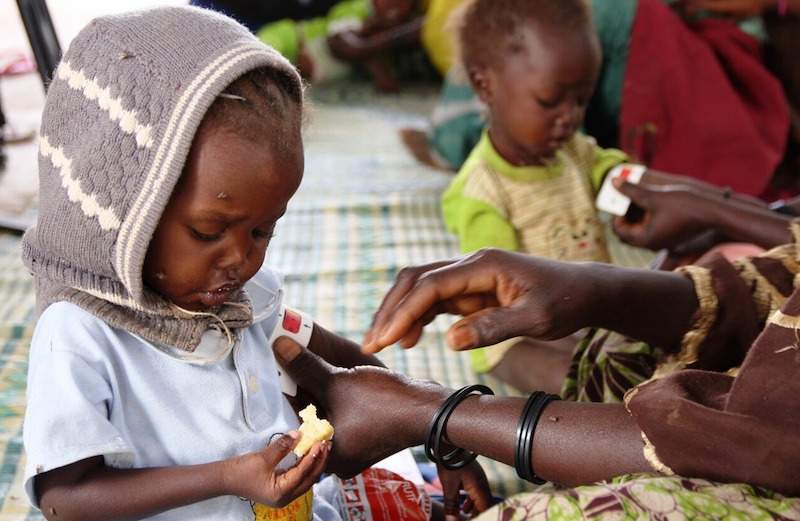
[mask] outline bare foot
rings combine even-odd
[[[453,169],[446,165],[444,161],[434,155],[429,145],[427,135],[424,130],[408,127],[406,128],[401,128],[399,132],[402,140],[405,146],[417,161],[428,166],[442,170],[453,172]]]

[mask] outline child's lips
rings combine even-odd
[[[228,299],[230,293],[241,287],[237,284],[227,284],[215,290],[203,292],[200,293],[200,299],[203,304],[209,307],[215,307],[224,304]]]

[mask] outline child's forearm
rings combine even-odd
[[[285,506],[309,490],[318,479],[327,464],[330,447],[315,443],[308,455],[302,458],[288,471],[276,471],[277,464],[292,450],[299,436],[295,430],[280,437],[263,450],[249,453],[219,461],[195,465],[130,469],[117,469],[104,466],[103,457],[94,457],[44,473],[36,477],[36,490],[42,511],[48,519],[89,521],[110,519],[121,520],[143,519],[168,510],[223,496],[234,496],[275,508]]]
[[[36,477],[36,486],[43,514],[49,519],[85,521],[115,519],[142,519],[172,509],[230,493],[225,489],[224,462],[219,462],[190,466],[137,469],[117,469],[104,466],[101,456],[89,459],[48,472]]]

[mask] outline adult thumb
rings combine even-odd
[[[318,356],[289,337],[281,336],[273,342],[273,351],[277,360],[289,376],[301,387],[309,391],[316,399],[319,390],[324,389],[330,377],[335,371],[334,367]]]
[[[615,186],[622,194],[630,198],[633,203],[641,208],[646,208],[646,198],[647,190],[643,187],[625,180],[617,181],[616,181]]]

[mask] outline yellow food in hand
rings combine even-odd
[[[334,429],[329,421],[317,417],[317,412],[316,408],[312,403],[305,408],[299,414],[303,422],[299,428],[300,438],[293,451],[298,457],[304,456],[317,441],[326,441],[331,439],[334,433]]]

